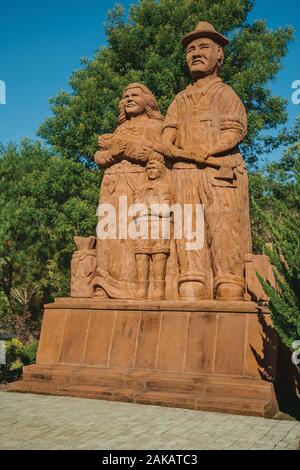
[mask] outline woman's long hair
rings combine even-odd
[[[122,98],[119,104],[119,114],[118,118],[119,124],[124,123],[128,118],[125,111],[124,98],[123,98],[127,90],[133,88],[137,88],[141,89],[143,93],[144,101],[145,111],[148,117],[154,119],[163,120],[158,104],[155,97],[151,91],[144,85],[140,83],[131,83],[124,89]]]

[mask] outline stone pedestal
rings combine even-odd
[[[29,392],[141,403],[271,417],[279,411],[273,385],[276,378],[277,348],[277,337],[272,327],[268,310],[261,310],[254,302],[237,302],[203,301],[196,302],[174,301],[144,301],[60,298],[52,304],[46,304],[36,364],[25,367],[23,380],[9,385],[9,391]]]

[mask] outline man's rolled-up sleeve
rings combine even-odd
[[[178,127],[178,111],[177,98],[175,98],[170,105],[167,111],[167,113],[164,120],[163,126],[163,130],[167,128],[172,128],[177,129]]]
[[[245,108],[242,102],[233,90],[229,87],[225,87],[225,88],[220,97],[219,105],[220,115],[220,124],[221,132],[224,133],[230,132],[236,134],[236,144],[239,144],[245,137],[247,133],[247,116]]]

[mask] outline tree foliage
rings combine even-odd
[[[278,161],[273,161],[261,168],[250,173],[250,216],[252,230],[253,246],[254,252],[260,253],[263,248],[261,242],[267,243],[272,241],[272,233],[270,225],[267,221],[269,216],[275,220],[277,216],[281,211],[281,205],[279,209],[277,203],[284,203],[284,206],[290,215],[297,218],[300,214],[300,160],[299,156],[300,152],[300,117],[290,129],[290,140],[291,144],[283,154],[282,158]],[[267,217],[262,217],[260,209],[266,213]]]
[[[53,115],[45,120],[38,131],[55,149],[68,158],[77,160],[91,158],[96,148],[96,135],[114,130],[117,123],[118,103],[122,90],[129,82],[140,81],[147,85],[157,97],[164,113],[175,94],[184,88],[190,81],[185,62],[185,56],[181,41],[182,36],[193,29],[198,22],[203,20],[212,22],[218,30],[231,38],[231,43],[226,49],[226,58],[222,73],[223,79],[233,87],[245,103],[249,118],[249,134],[244,146],[244,151],[250,163],[254,163],[260,153],[274,148],[284,142],[287,137],[285,133],[268,133],[287,121],[286,101],[272,94],[269,87],[270,80],[274,79],[281,68],[281,61],[287,52],[288,43],[292,38],[292,28],[286,27],[271,31],[261,19],[250,25],[247,18],[253,6],[253,0],[140,0],[137,4],[131,7],[128,18],[124,14],[124,8],[119,4],[110,12],[105,26],[108,46],[100,48],[92,60],[82,59],[82,67],[70,77],[71,93],[63,91],[51,99],[51,103]]]
[[[269,214],[267,220],[272,237],[272,249],[265,249],[274,268],[274,273],[278,289],[275,289],[259,276],[260,281],[266,293],[270,299],[270,310],[273,323],[283,342],[292,349],[293,342],[300,339],[300,243],[299,230],[295,230],[295,227],[299,226],[299,218],[292,215],[284,204],[278,202],[277,206],[278,212],[276,218],[272,218]]]
[[[18,332],[19,336],[25,338],[35,333],[41,319],[42,307],[45,302],[52,300],[54,296],[68,294],[70,257],[74,250],[73,235],[89,235],[95,232],[97,202],[101,173],[85,168],[82,164],[56,157],[36,143],[24,141],[20,148],[12,145],[2,149],[0,160],[0,215],[1,219],[0,232],[0,320],[4,318],[11,331]]]
[[[19,378],[22,374],[23,366],[29,365],[35,363],[38,345],[38,343],[36,340],[28,343],[25,343],[16,338],[5,341],[5,357],[6,361],[5,364],[0,364],[0,383],[5,382],[10,382],[15,380]]]
[[[256,222],[260,229],[256,234],[259,247],[267,253],[274,268],[274,273],[278,289],[275,289],[260,277],[259,278],[266,293],[270,299],[270,310],[273,323],[283,342],[292,349],[292,342],[300,339],[300,211],[300,145],[299,140],[286,152],[280,162],[271,164],[268,169],[268,174],[266,178],[269,194],[264,194],[256,198],[254,205],[256,212]],[[272,248],[265,247],[266,242],[272,242]],[[260,179],[264,178],[260,174]]]

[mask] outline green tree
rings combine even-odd
[[[254,252],[261,253],[262,247],[262,240],[267,243],[272,241],[272,234],[270,230],[270,224],[266,222],[270,216],[274,221],[281,210],[281,205],[278,209],[278,203],[283,204],[290,215],[297,218],[300,214],[300,118],[297,118],[295,123],[291,128],[289,133],[291,145],[287,149],[280,160],[271,162],[258,170],[255,170],[250,173],[250,197],[251,221]],[[260,209],[267,215],[262,217]]]
[[[26,344],[15,338],[16,339],[5,340],[6,363],[2,365],[0,363],[0,382],[8,382],[13,381],[21,377],[22,373],[22,367],[34,363],[36,359],[38,344],[36,340]]]
[[[19,148],[12,145],[2,149],[0,159],[0,215],[1,219],[0,232],[0,319],[9,327],[11,332],[24,339],[37,331],[41,317],[43,304],[56,296],[68,294],[70,276],[69,269],[71,254],[74,250],[73,235],[92,235],[95,231],[97,202],[101,173],[87,168],[79,163],[54,156],[47,150],[42,148],[40,144],[24,141]]]
[[[185,87],[190,80],[185,63],[184,52],[181,43],[182,36],[194,28],[198,21],[204,20],[212,22],[217,29],[231,38],[231,43],[226,49],[226,58],[222,73],[223,79],[233,87],[245,103],[249,118],[249,133],[243,149],[250,163],[255,163],[259,154],[268,151],[285,142],[287,137],[283,131],[276,135],[267,133],[285,123],[287,118],[286,101],[277,96],[273,96],[268,85],[281,68],[281,61],[287,52],[288,44],[293,35],[291,27],[281,28],[271,32],[262,20],[249,24],[247,17],[253,6],[253,0],[141,0],[131,8],[127,19],[123,7],[119,5],[109,12],[106,28],[108,46],[99,48],[93,60],[82,59],[82,67],[70,77],[71,93],[61,92],[51,100],[53,116],[46,119],[40,128],[39,135],[43,137],[58,151],[67,158],[78,160],[91,158],[96,148],[96,138],[98,134],[109,132],[115,127],[119,99],[123,88],[131,81],[140,81],[146,84],[158,98],[162,111],[165,112],[174,95]]]
[[[285,205],[277,202],[277,215],[275,219],[269,215],[267,217],[267,225],[271,233],[272,245],[272,249],[265,249],[274,268],[274,273],[278,289],[275,289],[259,276],[259,278],[264,290],[270,299],[270,309],[272,321],[282,340],[291,350],[293,342],[300,339],[300,239],[299,232],[296,228],[299,224],[299,217],[293,216]]]
[[[259,278],[266,293],[270,299],[270,310],[273,323],[284,344],[291,348],[293,341],[300,340],[300,232],[299,228],[300,222],[300,145],[299,138],[297,142],[289,148],[280,161],[269,165],[267,176],[260,176],[269,192],[260,193],[253,205],[256,210],[256,224],[261,228],[257,234],[257,245],[267,253],[274,268],[274,273],[278,289],[275,289],[260,277]],[[265,248],[265,242],[272,242],[272,248]]]

